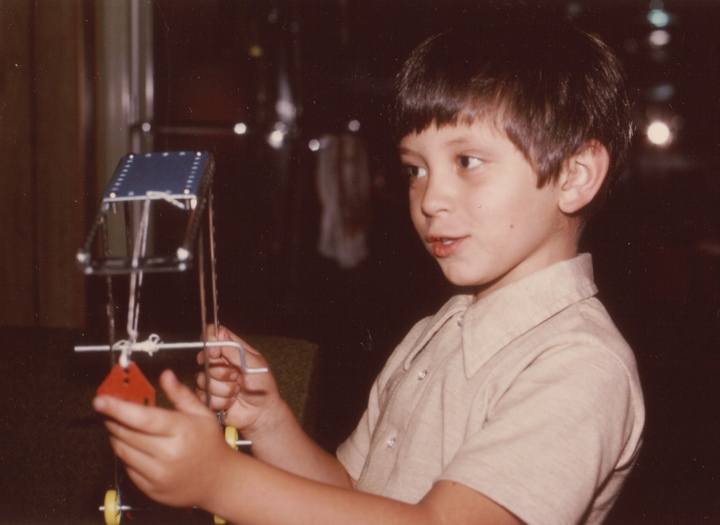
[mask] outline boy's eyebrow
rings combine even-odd
[[[443,144],[448,145],[466,144],[472,141],[470,138],[470,137],[462,136],[448,140]],[[413,150],[402,146],[398,146],[398,152],[401,154],[410,154],[415,153]]]
[[[467,133],[447,140],[444,144],[447,146],[465,146],[470,145],[471,147],[490,151],[497,147],[497,137],[491,136],[478,136],[477,134]]]
[[[463,136],[456,138],[447,141],[446,144],[449,145],[460,145],[465,144],[470,142],[471,141],[467,138]]]
[[[406,147],[398,146],[398,154],[402,156],[403,155],[413,155],[417,156],[421,154],[413,150]]]

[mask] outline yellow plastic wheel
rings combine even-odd
[[[105,495],[103,512],[106,525],[120,525],[121,519],[120,505],[118,492],[113,489],[107,491]]]
[[[226,521],[222,518],[216,515],[214,517],[214,525],[225,525],[226,523]]]
[[[226,426],[224,432],[225,440],[233,449],[238,450],[237,442],[239,439],[239,434],[238,430],[234,427],[230,426]]]

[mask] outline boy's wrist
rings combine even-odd
[[[241,432],[244,438],[253,442],[253,444],[266,442],[274,437],[284,434],[284,430],[288,424],[295,421],[294,415],[288,405],[282,398],[279,398],[268,407],[253,425],[241,430]]]
[[[232,486],[233,477],[242,472],[242,468],[234,468],[230,465],[243,460],[245,456],[234,451],[229,447],[224,444],[218,450],[218,454],[213,462],[209,479],[204,483],[197,485],[198,492],[197,493],[198,499],[197,506],[211,512],[220,507],[228,496],[226,489]]]

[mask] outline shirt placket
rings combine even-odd
[[[408,429],[412,427],[412,419],[416,414],[417,406],[428,388],[432,383],[433,374],[440,363],[450,353],[456,350],[461,339],[462,319],[464,311],[451,314],[425,345],[427,348],[418,353],[407,370],[393,387],[386,405],[391,410],[384,414],[379,428],[381,432],[376,436],[374,460],[380,461],[382,465],[376,465],[372,468],[383,470],[383,484],[389,483]],[[423,436],[411,436],[415,439],[423,439]]]

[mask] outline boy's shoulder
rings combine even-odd
[[[499,353],[514,354],[521,361],[531,361],[548,352],[564,352],[569,348],[584,349],[576,354],[578,359],[597,359],[601,353],[605,358],[635,365],[632,351],[601,302],[596,297],[598,289],[594,281],[592,261],[590,254],[582,254],[574,258],[554,264],[505,287],[473,304],[464,315],[464,330],[462,341],[467,376],[473,375],[486,363]]]
[[[486,363],[500,352],[517,350],[525,353],[523,341],[528,340],[533,353],[540,353],[559,346],[580,345],[598,350],[605,349],[617,354],[623,362],[633,363],[632,352],[605,309],[596,297],[597,289],[593,277],[592,260],[590,254],[581,254],[575,258],[557,263],[506,286],[476,301],[472,295],[456,295],[449,299],[435,314],[420,321],[410,331],[391,358],[395,366],[410,362],[418,353],[431,346],[434,352],[438,344],[455,344],[462,349],[466,376],[471,377]],[[433,337],[446,325],[457,333],[456,338],[438,338]]]

